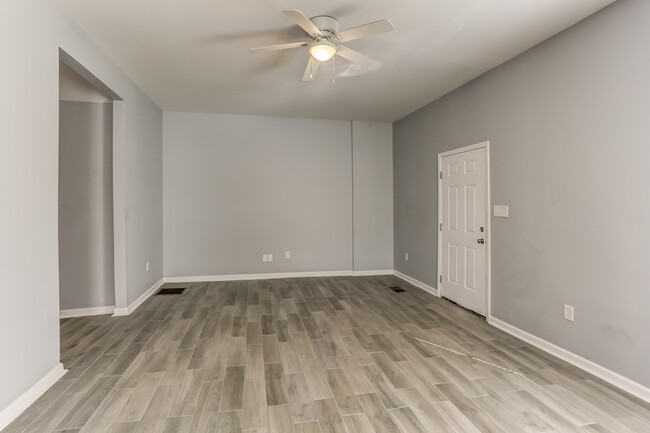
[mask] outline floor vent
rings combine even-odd
[[[405,292],[405,290],[400,287],[396,286],[391,286],[393,287],[388,287],[395,292]]]
[[[179,295],[183,293],[184,292],[186,288],[162,288],[154,295]]]

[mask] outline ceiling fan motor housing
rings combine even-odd
[[[339,22],[334,18],[330,16],[317,16],[310,19],[310,20],[322,33],[322,37],[319,39],[325,39],[329,41],[337,40],[337,34],[339,30]]]

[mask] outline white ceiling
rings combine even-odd
[[[395,121],[586,17],[615,0],[356,0],[350,1],[226,0],[58,0],[62,7],[163,110],[359,120]],[[301,82],[308,56],[307,47],[288,51],[250,54],[248,48],[304,39],[304,33],[281,12],[286,9],[299,9],[308,16],[335,15],[342,30],[386,17],[395,25],[393,32],[350,42],[345,44],[382,63],[382,69],[360,76],[338,79],[332,84],[332,66],[321,66],[318,76],[313,82]],[[339,68],[345,67],[345,60],[337,60]]]

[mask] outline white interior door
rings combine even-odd
[[[442,198],[440,203],[442,249],[441,272],[442,295],[464,307],[485,316],[487,311],[486,298],[486,256],[487,182],[487,152],[485,146],[471,150],[441,155],[441,186]]]

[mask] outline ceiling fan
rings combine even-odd
[[[328,16],[317,16],[310,19],[299,10],[284,10],[285,14],[306,32],[310,39],[309,41],[293,42],[249,49],[253,52],[276,51],[309,46],[310,57],[302,81],[312,81],[318,70],[320,63],[328,61],[336,55],[358,65],[363,72],[377,70],[381,65],[378,61],[371,59],[348,47],[339,44],[342,43],[394,30],[390,21],[383,19],[339,32],[339,23],[335,18]]]

